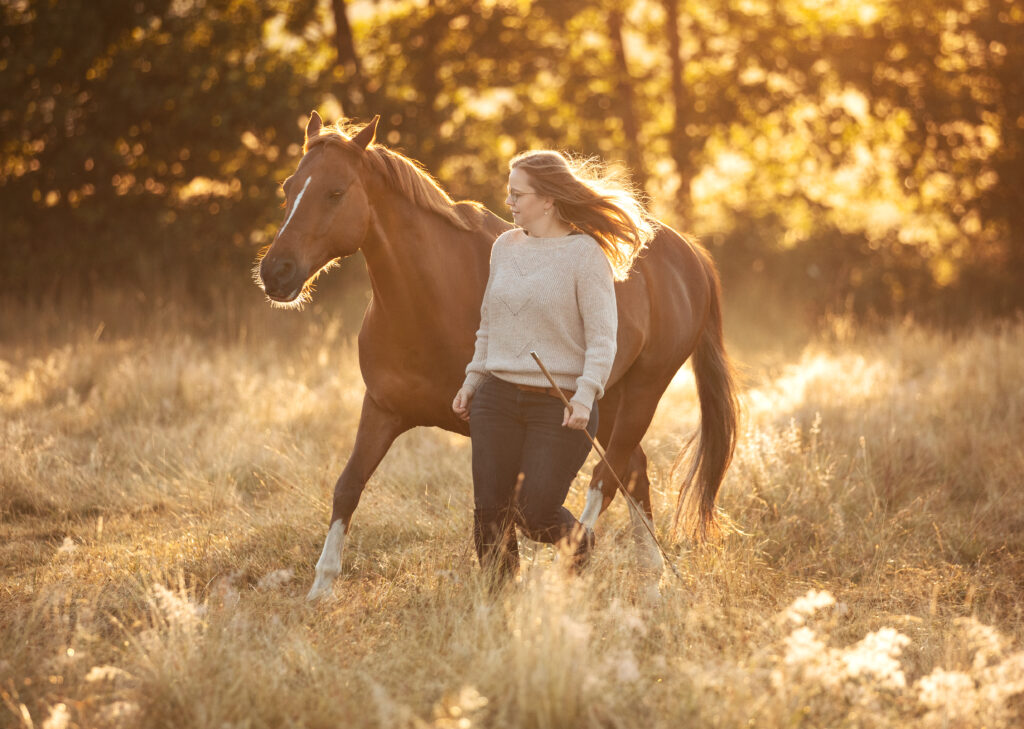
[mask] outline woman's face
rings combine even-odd
[[[505,201],[512,213],[515,224],[530,232],[531,228],[541,221],[545,216],[545,211],[551,207],[551,199],[537,194],[527,173],[519,168],[513,168],[510,172],[508,184],[508,193]]]

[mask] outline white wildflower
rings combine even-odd
[[[803,626],[793,631],[785,640],[786,651],[784,661],[789,666],[799,666],[820,661],[824,657],[828,656],[828,649],[824,643],[818,639],[817,634],[809,628]]]
[[[115,701],[103,707],[100,714],[106,724],[116,726],[124,725],[132,721],[140,711],[139,705],[133,702],[125,701]]]
[[[71,715],[67,706],[63,703],[58,703],[51,708],[48,718],[43,721],[42,729],[66,729],[70,723]]]
[[[836,601],[833,595],[826,591],[819,591],[811,589],[803,596],[795,600],[783,613],[783,617],[798,625],[803,625],[807,618],[812,617],[817,611],[834,605]]]
[[[906,682],[900,663],[897,659],[901,654],[904,647],[910,643],[910,639],[896,630],[888,627],[870,634],[853,646],[842,651],[840,656],[846,677],[853,678],[864,676],[873,678],[882,685],[891,688],[905,688]]]
[[[488,699],[482,695],[473,686],[465,686],[457,692],[446,693],[434,707],[434,721],[432,726],[438,729],[469,729],[473,724],[471,719],[472,715],[488,704]]]
[[[811,628],[801,627],[794,630],[784,641],[785,647],[784,663],[788,668],[807,679],[829,686],[834,685],[837,681],[837,673],[833,664],[834,651],[828,648]],[[772,684],[778,687],[784,683],[785,678],[781,672],[777,671],[772,674]]]
[[[124,670],[118,667],[110,665],[104,665],[92,667],[84,679],[88,682],[113,681],[121,679],[131,678],[131,674]]]
[[[261,590],[277,590],[287,585],[294,578],[294,569],[288,568],[286,569],[280,569],[269,572],[260,579],[257,584],[257,588]]]
[[[980,691],[986,702],[996,705],[1003,706],[1008,699],[1014,696],[1024,695],[1024,652],[1017,652],[1009,656],[998,664],[986,668],[980,673],[980,677],[982,685]]]
[[[150,590],[150,604],[158,611],[158,617],[164,621],[169,627],[179,629],[186,632],[190,632],[200,627],[201,623],[201,617],[204,611],[202,607],[191,600],[184,590],[175,592],[160,584],[155,584]]]
[[[945,724],[950,721],[973,716],[979,707],[979,698],[974,681],[968,674],[958,671],[946,671],[937,667],[931,674],[920,679],[916,684],[919,702],[931,710],[926,717],[927,723]]]
[[[973,662],[973,668],[978,671],[996,660],[1004,653],[1007,640],[993,627],[982,623],[971,617],[966,618],[960,618],[955,621],[966,633],[969,648],[975,651]]]

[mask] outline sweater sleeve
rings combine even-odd
[[[489,322],[488,301],[494,277],[494,264],[497,250],[502,236],[498,236],[491,248],[488,279],[482,301],[480,315],[480,324],[476,334],[474,357],[465,369],[466,375],[463,386],[475,392],[477,388],[484,380],[487,372],[486,365],[488,349],[488,334]]]
[[[581,258],[577,272],[576,285],[577,300],[584,327],[585,353],[583,373],[577,380],[576,392],[572,399],[588,408],[592,407],[594,400],[603,397],[605,385],[610,375],[617,348],[617,306],[611,264],[600,247],[593,243]]]

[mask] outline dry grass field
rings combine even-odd
[[[713,544],[693,545],[667,531],[675,497],[670,465],[698,418],[691,374],[685,369],[665,397],[647,439],[661,533],[684,579],[662,577],[660,600],[653,600],[651,580],[637,573],[625,506],[620,499],[598,524],[599,556],[583,578],[565,578],[549,549],[526,544],[521,583],[493,598],[480,585],[471,543],[470,442],[437,430],[418,430],[401,437],[370,483],[356,516],[333,600],[312,606],[303,601],[328,523],[330,491],[352,445],[362,393],[354,345],[321,319],[294,313],[266,313],[294,333],[263,338],[240,326],[231,335],[197,337],[172,322],[128,336],[90,320],[34,327],[38,314],[7,307],[0,319],[0,611],[0,726],[21,727],[623,727],[1020,727],[1024,714],[1024,321],[985,325],[949,335],[906,323],[868,334],[839,323],[799,347],[767,348],[768,336],[733,337],[732,349],[744,365],[744,432],[719,502],[733,528]],[[577,514],[584,500],[582,477],[569,498]]]

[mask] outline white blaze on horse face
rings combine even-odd
[[[588,528],[593,529],[600,514],[603,498],[603,494],[600,481],[593,487],[588,490],[585,506],[580,518],[581,523]]]
[[[307,596],[307,600],[314,600],[329,596],[331,593],[334,581],[340,573],[342,553],[345,541],[346,531],[344,523],[340,519],[331,524],[322,552],[315,569],[315,580]]]
[[[278,237],[282,234],[297,210],[305,192],[312,179],[312,175],[306,179],[306,180],[301,190],[297,196],[294,204],[284,224],[278,233]]]

